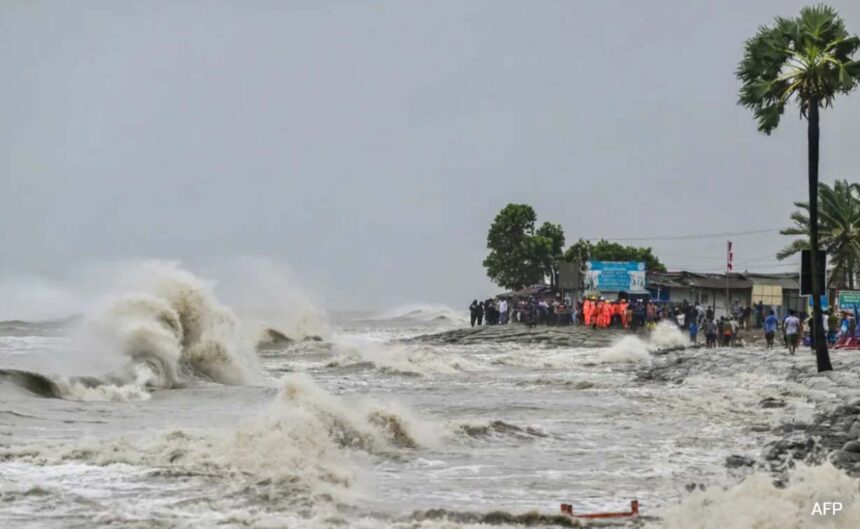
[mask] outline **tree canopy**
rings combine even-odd
[[[646,247],[624,246],[620,244],[602,239],[595,243],[580,238],[576,243],[570,246],[565,252],[563,258],[567,261],[584,261],[588,260],[615,261],[642,261],[646,263],[647,270],[654,271],[666,271],[666,267],[653,253],[652,248]]]
[[[860,184],[837,180],[832,187],[823,182],[819,184],[819,246],[828,252],[832,267],[830,275],[829,286],[853,289],[860,262]],[[809,202],[796,202],[795,206],[800,209],[791,215],[794,226],[781,231],[782,235],[801,236],[777,254],[778,259],[783,259],[809,248]]]
[[[742,84],[738,102],[753,111],[760,131],[769,134],[777,127],[788,103],[795,97],[802,116],[806,117],[811,104],[827,107],[832,106],[835,95],[848,93],[860,83],[860,63],[852,57],[860,48],[860,39],[848,33],[842,20],[831,7],[822,5],[803,8],[797,18],[776,18],[773,26],[760,28],[755,36],[746,41],[744,55],[736,73]]]
[[[490,251],[483,264],[487,271],[488,277],[501,287],[516,290],[543,282],[545,276],[554,277],[557,262],[562,256],[562,251],[565,241],[564,232],[560,225],[546,222],[535,231],[537,217],[533,208],[525,204],[508,204],[496,217],[489,230],[487,238],[487,247]]]

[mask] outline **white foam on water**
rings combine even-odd
[[[685,335],[677,325],[668,321],[661,321],[649,335],[649,343],[652,348],[663,349],[673,347],[684,347],[690,344],[689,336]]]
[[[429,347],[419,344],[385,343],[365,337],[353,335],[340,335],[333,338],[335,348],[339,355],[330,365],[335,366],[343,366],[363,362],[369,362],[377,369],[391,373],[420,376],[444,374],[451,375],[468,371],[479,371],[487,368],[453,351],[441,350],[437,347]]]
[[[74,463],[102,466],[122,464],[148,469],[159,469],[159,474],[216,478],[229,492],[221,491],[226,496],[250,494],[255,501],[268,501],[287,510],[307,502],[324,504],[331,501],[351,503],[363,495],[362,468],[367,457],[398,457],[401,451],[435,445],[439,437],[433,424],[421,420],[405,406],[363,398],[350,399],[332,395],[321,388],[306,374],[293,374],[284,378],[276,398],[260,412],[242,422],[232,431],[219,431],[179,429],[150,438],[121,437],[108,440],[97,439],[0,448],[0,460],[52,466]]]
[[[645,340],[636,335],[626,335],[608,347],[602,348],[598,354],[598,360],[603,363],[636,363],[649,365],[652,361],[650,352],[668,348],[685,347],[690,343],[688,337],[680,330],[678,326],[670,322],[662,321],[650,332]]]
[[[144,263],[125,271],[122,279],[116,282],[122,289],[120,294],[109,295],[85,318],[78,331],[72,351],[63,357],[67,369],[90,374],[97,369],[113,369],[112,373],[102,377],[104,384],[94,387],[57,380],[58,385],[69,392],[59,396],[92,401],[102,395],[108,400],[145,397],[145,386],[168,388],[179,386],[194,378],[200,378],[224,384],[248,384],[259,380],[260,368],[252,344],[243,334],[239,320],[232,311],[218,302],[213,293],[210,285],[182,269],[175,263],[153,261]]]
[[[648,345],[637,336],[629,335],[623,337],[611,346],[601,349],[598,355],[598,360],[603,363],[637,363],[650,364],[651,358]]]
[[[756,473],[749,476],[740,483],[726,487],[711,487],[704,491],[693,492],[677,506],[668,508],[661,515],[661,520],[646,525],[650,529],[854,529],[860,527],[860,489],[857,481],[829,464],[819,466],[798,466],[791,473],[788,484],[782,489],[774,485],[772,476],[764,473]],[[812,515],[816,502],[841,502],[843,510],[834,516]]]
[[[419,304],[402,305],[372,317],[376,320],[394,320],[409,321],[418,323],[451,324],[469,324],[469,314],[465,311],[458,311],[446,305],[440,304]]]

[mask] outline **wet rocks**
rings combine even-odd
[[[610,345],[621,336],[629,334],[629,332],[618,329],[602,330],[595,330],[585,326],[538,326],[529,328],[523,324],[515,324],[482,326],[472,328],[456,329],[438,333],[423,335],[407,339],[407,342],[429,343],[447,345],[463,345],[487,343],[517,343],[527,345],[538,345],[548,347],[605,347]]]
[[[725,462],[725,466],[728,468],[753,467],[756,463],[755,459],[748,457],[737,455],[731,455],[726,458]]]
[[[767,409],[778,408],[782,408],[786,406],[786,402],[784,400],[771,397],[768,397],[760,401],[759,405],[763,408]]]
[[[860,454],[860,441],[853,440],[855,441],[850,441],[846,442],[844,446],[842,447],[842,451]]]

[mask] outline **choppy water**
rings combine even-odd
[[[372,318],[329,321],[323,338],[271,345],[256,353],[249,328],[202,285],[184,274],[171,274],[156,287],[116,299],[94,315],[61,324],[3,323],[0,331],[0,457],[0,527],[456,527],[460,522],[429,519],[413,512],[439,509],[458,512],[557,513],[560,502],[571,502],[578,511],[619,510],[638,497],[644,513],[660,517],[652,523],[669,527],[726,527],[712,511],[725,503],[726,522],[739,498],[777,498],[766,478],[702,498],[687,498],[687,485],[727,483],[723,460],[730,454],[755,455],[774,435],[769,428],[789,420],[809,420],[813,411],[804,394],[785,385],[785,372],[760,366],[766,352],[749,349],[749,365],[719,376],[704,373],[677,384],[638,381],[635,372],[649,362],[648,344],[631,337],[608,349],[551,349],[512,344],[454,346],[402,343],[400,339],[465,324],[457,312],[419,309]],[[826,467],[807,480],[856,494],[856,482]],[[758,403],[767,396],[786,400],[786,408],[764,410]],[[792,502],[782,497],[782,512]]]

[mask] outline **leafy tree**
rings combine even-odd
[[[652,248],[646,247],[625,246],[601,239],[595,244],[581,238],[575,244],[568,248],[564,255],[564,261],[584,261],[588,259],[606,261],[642,261],[646,263],[646,268],[651,271],[660,271],[665,272],[666,268],[654,254]]]
[[[855,88],[860,80],[860,63],[852,57],[860,46],[860,39],[848,33],[842,20],[831,7],[820,5],[803,8],[797,18],[776,18],[773,26],[760,28],[755,36],[746,41],[744,55],[736,74],[742,84],[739,95],[739,103],[753,111],[760,131],[769,134],[777,127],[788,103],[793,99],[798,103],[801,117],[808,120],[808,139],[809,239],[811,248],[819,248],[818,223],[818,209],[819,111],[821,107],[832,107],[836,94],[846,94]],[[817,284],[816,259],[811,259],[814,341],[819,372],[832,369],[823,329],[820,302],[823,285]]]
[[[542,282],[547,273],[552,273],[555,255],[560,255],[564,242],[563,231],[559,225],[545,223],[539,230],[535,231],[536,215],[533,207],[523,204],[508,204],[496,217],[489,230],[487,238],[487,247],[490,251],[483,263],[491,280],[504,288],[516,290]]]
[[[860,263],[860,185],[837,180],[832,188],[824,183],[819,184],[819,243],[828,253],[833,266],[828,287],[855,288],[855,279]],[[787,247],[777,254],[778,259],[784,259],[805,249],[809,249],[809,207],[807,202],[796,202],[795,206],[801,209],[790,216],[795,226],[780,231],[784,235],[804,236],[795,240]]]
[[[563,259],[563,251],[565,240],[563,229],[560,225],[546,222],[536,231],[536,236],[542,239],[541,244],[548,247],[549,251],[549,255],[544,258],[547,267],[546,274],[550,276],[552,284],[554,287],[558,271],[558,263]]]

